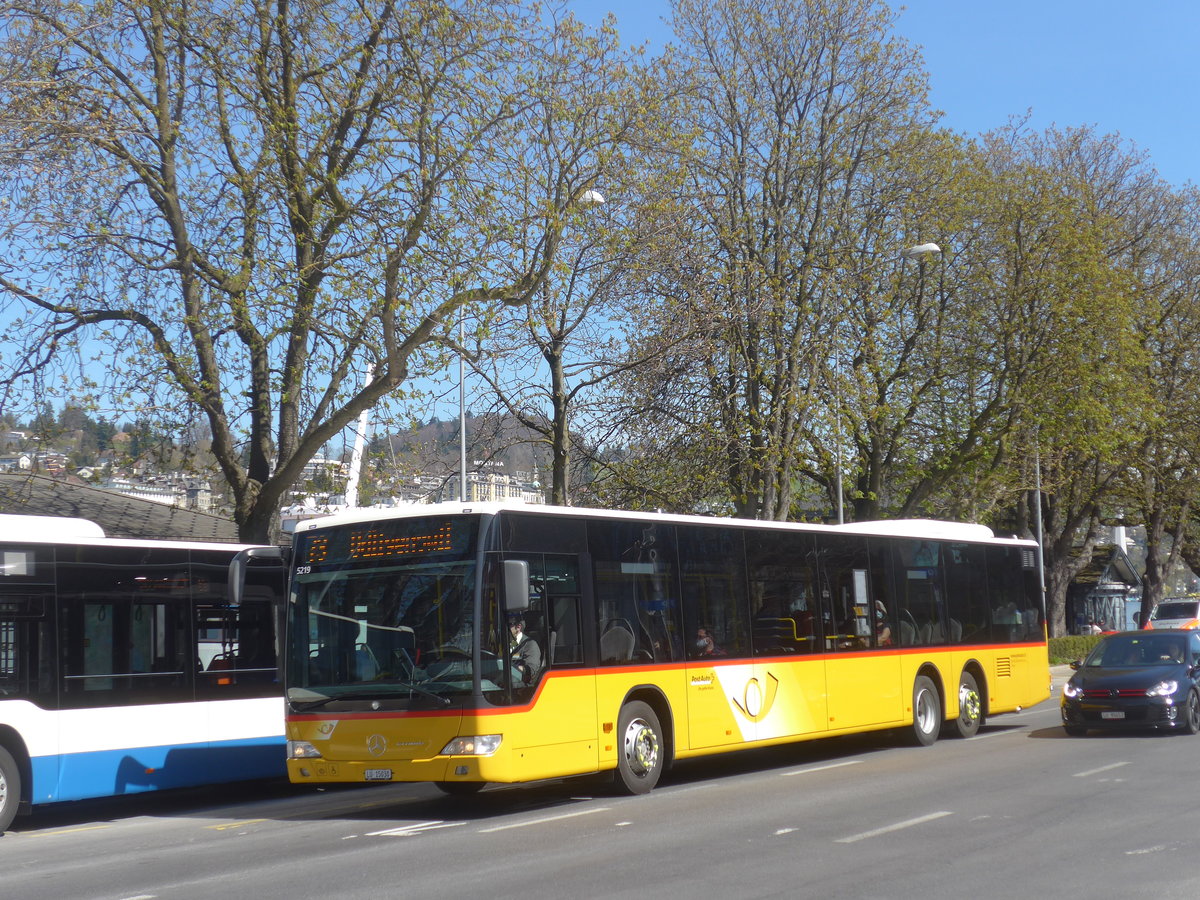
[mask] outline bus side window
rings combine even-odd
[[[138,548],[97,550],[78,548],[74,559],[64,559],[60,568],[61,631],[66,652],[63,662],[63,706],[120,705],[147,702],[179,702],[191,700],[189,606],[187,594],[178,587],[186,581],[186,551]]]
[[[746,657],[752,654],[752,643],[746,570],[745,537],[740,529],[687,525],[678,528],[686,644],[689,658],[711,655]],[[711,643],[701,636],[701,628]]]
[[[546,667],[570,665],[582,663],[582,643],[579,610],[580,599],[576,596],[550,597],[546,639],[544,643],[543,661]]]
[[[875,639],[874,608],[870,595],[870,564],[867,544],[865,538],[849,535],[819,535],[816,540],[822,621],[827,650],[861,650],[873,645]]]
[[[596,522],[589,526],[589,544],[594,565],[600,664],[627,664],[678,659],[681,645],[678,625],[679,591],[676,562],[674,526],[633,522]]]

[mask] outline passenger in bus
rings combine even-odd
[[[510,652],[513,665],[520,673],[524,684],[532,684],[540,672],[542,659],[540,647],[536,641],[524,634],[525,622],[521,616],[513,616],[509,618],[510,636]]]
[[[888,621],[886,608],[881,601],[875,601],[875,614],[876,646],[890,646],[892,643],[892,633]]]
[[[724,651],[719,648],[715,642],[710,629],[706,627],[701,627],[697,629],[697,634],[694,646],[694,655],[698,657],[715,656],[724,655]]]

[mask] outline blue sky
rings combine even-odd
[[[1085,0],[908,0],[900,16],[897,32],[922,48],[930,79],[932,104],[944,112],[943,125],[973,135],[1004,125],[1008,118],[1032,110],[1032,127],[1093,125],[1102,133],[1117,133],[1145,152],[1164,178],[1175,185],[1200,181],[1200,0],[1144,0],[1140,3]],[[671,38],[662,20],[669,14],[669,0],[568,0],[568,4],[583,21],[597,24],[608,10],[616,15],[621,36],[628,44],[649,41],[656,48]]]

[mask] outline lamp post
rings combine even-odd
[[[836,426],[836,442],[835,447],[837,519],[839,525],[844,523],[844,506],[842,460],[842,422],[840,398],[841,363],[841,322],[839,321],[835,330],[835,389],[834,393]],[[939,244],[927,242],[900,250],[898,255],[901,260],[921,260],[928,256],[942,253]]]

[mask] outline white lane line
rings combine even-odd
[[[846,761],[811,767],[781,773],[781,777],[807,774],[832,769],[859,764],[863,761],[861,760]]]
[[[1025,734],[1019,729],[1006,728],[998,730],[985,732],[986,733],[979,733],[966,740],[971,741],[978,741],[1014,734]]]
[[[490,833],[519,828],[542,824],[609,810],[607,807],[599,807],[531,820],[481,829],[476,833]]]
[[[1112,764],[1086,771],[1075,773],[1073,777],[1082,778],[1108,771],[1128,765],[1128,761]]]
[[[426,822],[414,823],[389,829],[367,833],[367,836],[390,836],[409,837],[440,829],[457,827],[467,824],[463,822],[456,822],[448,823],[441,820],[435,820]]]
[[[940,811],[920,817],[904,821],[880,828],[854,835],[838,839],[834,842],[841,843],[852,843],[894,832],[939,819],[954,814],[950,811]]]

